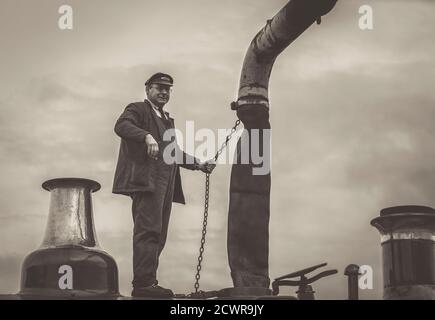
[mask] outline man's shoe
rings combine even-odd
[[[154,298],[170,298],[174,297],[172,290],[164,288],[158,285],[155,284],[147,287],[142,287],[134,288],[132,292],[132,297]]]

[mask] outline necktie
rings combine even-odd
[[[159,106],[158,109],[161,115],[163,123],[164,123],[167,128],[170,128],[171,127],[171,123],[170,122],[167,118],[163,110],[163,106]]]
[[[163,106],[158,106],[158,109],[160,113],[163,120],[166,120],[166,116],[163,110]]]

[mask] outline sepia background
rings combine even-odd
[[[95,179],[103,188],[93,195],[95,224],[100,245],[117,260],[121,294],[130,295],[132,272],[132,234],[131,199],[110,193],[120,140],[113,131],[114,123],[127,104],[144,98],[143,82],[153,73],[161,71],[174,75],[175,85],[171,100],[166,108],[176,120],[179,129],[184,132],[186,121],[195,121],[195,129],[210,128],[215,131],[232,126],[236,118],[229,105],[236,97],[243,58],[250,41],[271,17],[286,4],[286,0],[256,0],[108,1],[2,0],[0,6],[0,293],[16,293],[19,287],[21,264],[25,256],[41,244],[48,214],[49,194],[40,187],[44,180],[61,177],[79,177]],[[435,125],[434,55],[435,2],[426,0],[341,0],[320,26],[314,25],[277,58],[271,77],[270,89],[273,136],[270,238],[270,278],[323,262],[339,270],[338,274],[321,280],[314,285],[317,297],[323,299],[346,299],[348,282],[342,273],[349,263],[373,266],[374,288],[359,292],[362,299],[380,299],[382,294],[381,256],[379,234],[369,223],[385,207],[406,204],[435,206]],[[204,177],[202,173],[183,170],[182,175],[187,204],[173,206],[167,245],[162,255],[159,272],[159,283],[181,294],[192,291],[202,223]],[[219,165],[212,174],[209,227],[201,284],[202,290],[213,290],[232,286],[227,262],[226,234],[230,165]],[[74,11],[74,29],[61,31],[57,26],[61,4],[70,4]],[[370,4],[374,11],[374,30],[359,30],[359,6]],[[295,292],[288,288],[281,291],[287,294]]]

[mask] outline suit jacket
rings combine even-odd
[[[120,194],[129,195],[134,192],[154,192],[157,171],[156,162],[161,160],[154,160],[147,155],[147,146],[145,142],[145,136],[150,133],[158,143],[162,141],[163,133],[159,128],[157,124],[158,118],[149,101],[145,100],[144,102],[137,102],[129,104],[116,122],[114,130],[117,135],[121,137],[121,142],[119,152],[118,160],[115,173],[112,192],[116,194]],[[185,204],[185,200],[182,188],[179,166],[192,170],[195,170],[195,165],[186,163],[198,163],[197,159],[181,151],[184,161],[182,164],[177,164],[174,191],[173,201],[180,203]],[[174,120],[166,113],[170,120],[173,128],[174,126]]]

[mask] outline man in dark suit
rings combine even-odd
[[[147,98],[144,102],[137,102],[129,104],[116,122],[115,129],[116,134],[122,138],[120,148],[113,186],[112,193],[127,195],[132,198],[132,211],[134,224],[133,239],[133,269],[134,275],[132,296],[162,298],[169,298],[173,296],[173,292],[158,285],[156,274],[160,255],[165,245],[172,202],[185,203],[181,182],[179,166],[192,170],[200,170],[206,173],[211,173],[216,165],[212,161],[204,163],[178,149],[174,150],[179,156],[174,164],[163,158],[163,152],[166,147],[176,146],[175,135],[170,142],[163,139],[164,131],[174,129],[174,119],[170,117],[168,112],[163,111],[163,107],[169,100],[173,83],[173,79],[170,75],[162,73],[156,73],[145,82],[145,87]]]

